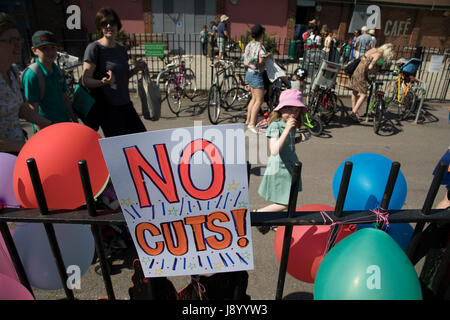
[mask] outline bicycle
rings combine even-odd
[[[384,99],[385,93],[379,87],[383,85],[384,81],[380,80],[374,80],[373,82],[375,85],[374,95],[373,97],[374,99],[370,102],[368,112],[369,114],[373,114],[373,129],[375,134],[378,134],[381,127],[385,124],[386,120],[385,114],[388,106]]]
[[[413,89],[414,85],[417,81],[414,76],[421,63],[421,60],[413,58],[408,61],[401,59],[397,62],[393,74],[395,77],[392,83],[389,87],[386,94],[388,102],[396,104],[398,109],[398,116],[399,120],[405,120],[411,113],[414,107],[415,93]]]
[[[157,83],[159,83],[161,76],[167,74],[167,77],[164,79],[166,96],[167,102],[170,109],[177,117],[181,109],[182,99],[185,98],[192,100],[195,96],[197,90],[195,74],[191,68],[186,67],[185,58],[190,58],[189,64],[192,63],[193,56],[177,56],[172,63],[168,64],[164,70],[158,75]],[[177,64],[176,60],[180,60]]]
[[[230,106],[227,101],[227,99],[230,99],[230,89],[237,87],[237,81],[232,74],[227,74],[228,70],[232,69],[234,67],[234,63],[231,61],[224,60],[220,60],[216,65],[212,64],[211,63],[211,67],[215,67],[218,69],[214,77],[213,83],[209,90],[207,105],[208,111],[208,115],[209,119],[212,124],[218,124],[222,108],[228,110]],[[224,74],[222,81],[219,81],[219,78]]]
[[[246,89],[246,83],[243,79],[243,75],[238,72],[239,85],[230,89],[229,91],[225,93],[225,99],[227,103],[228,108],[237,111],[242,111],[246,107],[247,107],[251,99],[251,92]]]
[[[334,91],[335,84],[329,87],[318,85],[311,95],[308,104],[310,108],[312,115],[318,115],[323,124],[328,125],[331,121],[336,113],[338,112],[337,97]]]
[[[65,52],[57,52],[57,56],[56,63],[62,72],[63,72],[68,89],[68,92],[66,93],[71,100],[74,94],[75,86],[78,84],[79,80],[76,82],[74,72],[79,67],[83,65],[76,56],[72,56]]]
[[[340,65],[330,61],[322,60],[318,69],[312,81],[310,88],[310,92],[308,96],[308,105],[312,114],[313,115],[317,115],[324,124],[328,125],[334,116],[338,112],[337,97],[334,90],[338,73],[341,67]]]

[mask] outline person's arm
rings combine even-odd
[[[135,75],[140,71],[144,71],[147,66],[147,65],[144,60],[140,60],[136,62],[136,64],[135,68],[131,69],[129,72],[129,78],[130,78]]]
[[[76,114],[73,109],[72,105],[72,101],[68,95],[63,93],[63,100],[66,107],[66,110],[69,117],[72,121],[73,122],[77,123],[78,122],[78,118]]]
[[[277,155],[282,148],[284,144],[285,143],[291,129],[295,128],[296,124],[296,119],[294,118],[289,118],[286,123],[286,126],[282,133],[278,138],[274,137],[270,138],[269,143],[269,147],[271,155]]]
[[[94,79],[93,75],[95,70],[96,66],[93,62],[86,61],[84,63],[83,61],[82,81],[83,85],[88,88],[96,88],[109,84],[114,84],[115,80],[114,76],[111,70],[107,71],[108,77],[104,77],[100,80]]]
[[[26,120],[31,123],[36,124],[39,128],[43,128],[52,124],[52,122],[46,118],[41,115],[37,112],[39,105],[40,104],[36,103],[31,104],[27,102],[23,102],[20,107],[19,112],[19,117]]]
[[[261,45],[260,51],[258,58],[258,62],[260,65],[265,64],[266,60],[272,57],[272,53],[270,52],[266,52],[265,48]]]
[[[0,152],[10,152],[19,153],[22,147],[24,146],[25,142],[23,141],[12,140],[2,139],[0,137]]]
[[[372,53],[371,54],[372,58],[373,58],[371,62],[368,67],[369,70],[372,70],[377,62],[377,61],[382,55],[379,51],[375,49],[370,49],[375,51]]]

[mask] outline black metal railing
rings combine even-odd
[[[155,81],[158,73],[163,70],[166,64],[178,55],[193,55],[194,58],[190,66],[196,75],[197,89],[201,91],[208,91],[212,81],[211,69],[210,65],[213,52],[217,55],[218,50],[216,46],[213,51],[209,43],[206,57],[203,53],[199,34],[179,34],[168,33],[164,34],[129,34],[124,43],[127,48],[131,64],[140,59],[145,60]],[[432,48],[399,46],[394,44],[394,56],[393,61],[403,58],[408,59],[415,57],[420,58],[423,62],[417,73],[417,77],[425,82],[427,89],[425,100],[435,100],[446,101],[450,100],[450,48]],[[332,49],[332,56],[320,49],[312,50],[306,50],[301,42],[288,39],[274,38],[267,44],[273,52],[274,60],[285,69],[287,74],[291,75],[297,67],[301,66],[307,68],[309,72],[307,81],[311,82],[323,59],[331,60],[338,63],[344,63],[340,60],[342,49],[338,46]],[[243,50],[250,39],[243,37],[232,37],[225,51],[226,58],[234,60],[236,65],[242,65]],[[84,47],[90,42],[86,39],[72,40],[63,41],[63,46],[67,52],[81,58],[80,49]],[[349,96],[351,92],[348,87],[348,77],[341,71],[338,75],[335,90],[338,96]],[[146,49],[146,43],[159,43],[164,45],[164,57],[153,57]],[[433,56],[443,56],[440,72],[430,72],[429,67]],[[394,64],[390,63],[385,65],[383,79],[389,80],[393,78],[392,72]],[[136,76],[130,79],[130,90],[135,91],[137,87]],[[338,44],[344,42],[338,40]]]
[[[67,287],[67,275],[64,268],[64,264],[53,227],[54,223],[87,224],[91,226],[101,267],[104,284],[109,300],[115,300],[115,295],[110,276],[99,226],[111,224],[116,225],[127,225],[122,212],[97,214],[89,176],[88,163],[84,160],[79,161],[78,166],[87,205],[87,210],[49,210],[47,205],[37,167],[34,159],[28,159],[27,163],[39,209],[23,209],[3,208],[0,212],[0,231],[9,253],[20,282],[34,295],[19,255],[7,225],[8,222],[44,223],[45,228],[52,252],[58,267],[58,272],[63,284],[65,293],[68,299],[73,300],[74,296],[72,290]],[[332,222],[323,219],[320,211],[296,212],[296,207],[298,191],[298,181],[301,171],[301,162],[294,165],[288,208],[287,212],[258,212],[251,215],[251,226],[285,226],[275,299],[282,299],[287,267],[292,232],[294,225],[326,225]],[[422,208],[414,210],[393,210],[389,212],[389,223],[417,223],[415,230],[407,251],[408,257],[412,260],[420,242],[422,233],[425,223],[432,222],[450,222],[450,208],[444,209],[431,209],[441,182],[448,167],[444,162],[440,162],[436,173],[433,179]],[[369,211],[343,211],[344,204],[353,166],[352,162],[346,162],[344,169],[334,213],[329,213],[333,221],[340,224],[358,224],[358,218],[367,216]],[[380,209],[388,207],[400,167],[399,162],[393,162],[382,200]],[[336,239],[337,228],[332,227],[330,242],[327,249],[331,249]],[[445,278],[445,273],[441,273],[438,279],[434,279],[436,284]],[[248,166],[248,177],[250,177],[250,163]],[[152,285],[151,277],[148,282]]]

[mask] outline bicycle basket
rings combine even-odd
[[[417,72],[422,62],[420,59],[417,58],[413,58],[409,60],[400,67],[400,71],[406,73],[413,75],[415,75]]]

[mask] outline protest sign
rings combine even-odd
[[[245,150],[245,135],[243,125],[224,125],[216,126],[182,128],[141,133],[108,138],[99,140],[105,160],[125,218],[136,248],[146,277],[160,277],[237,271],[253,269],[253,257],[249,208],[247,170]]]

